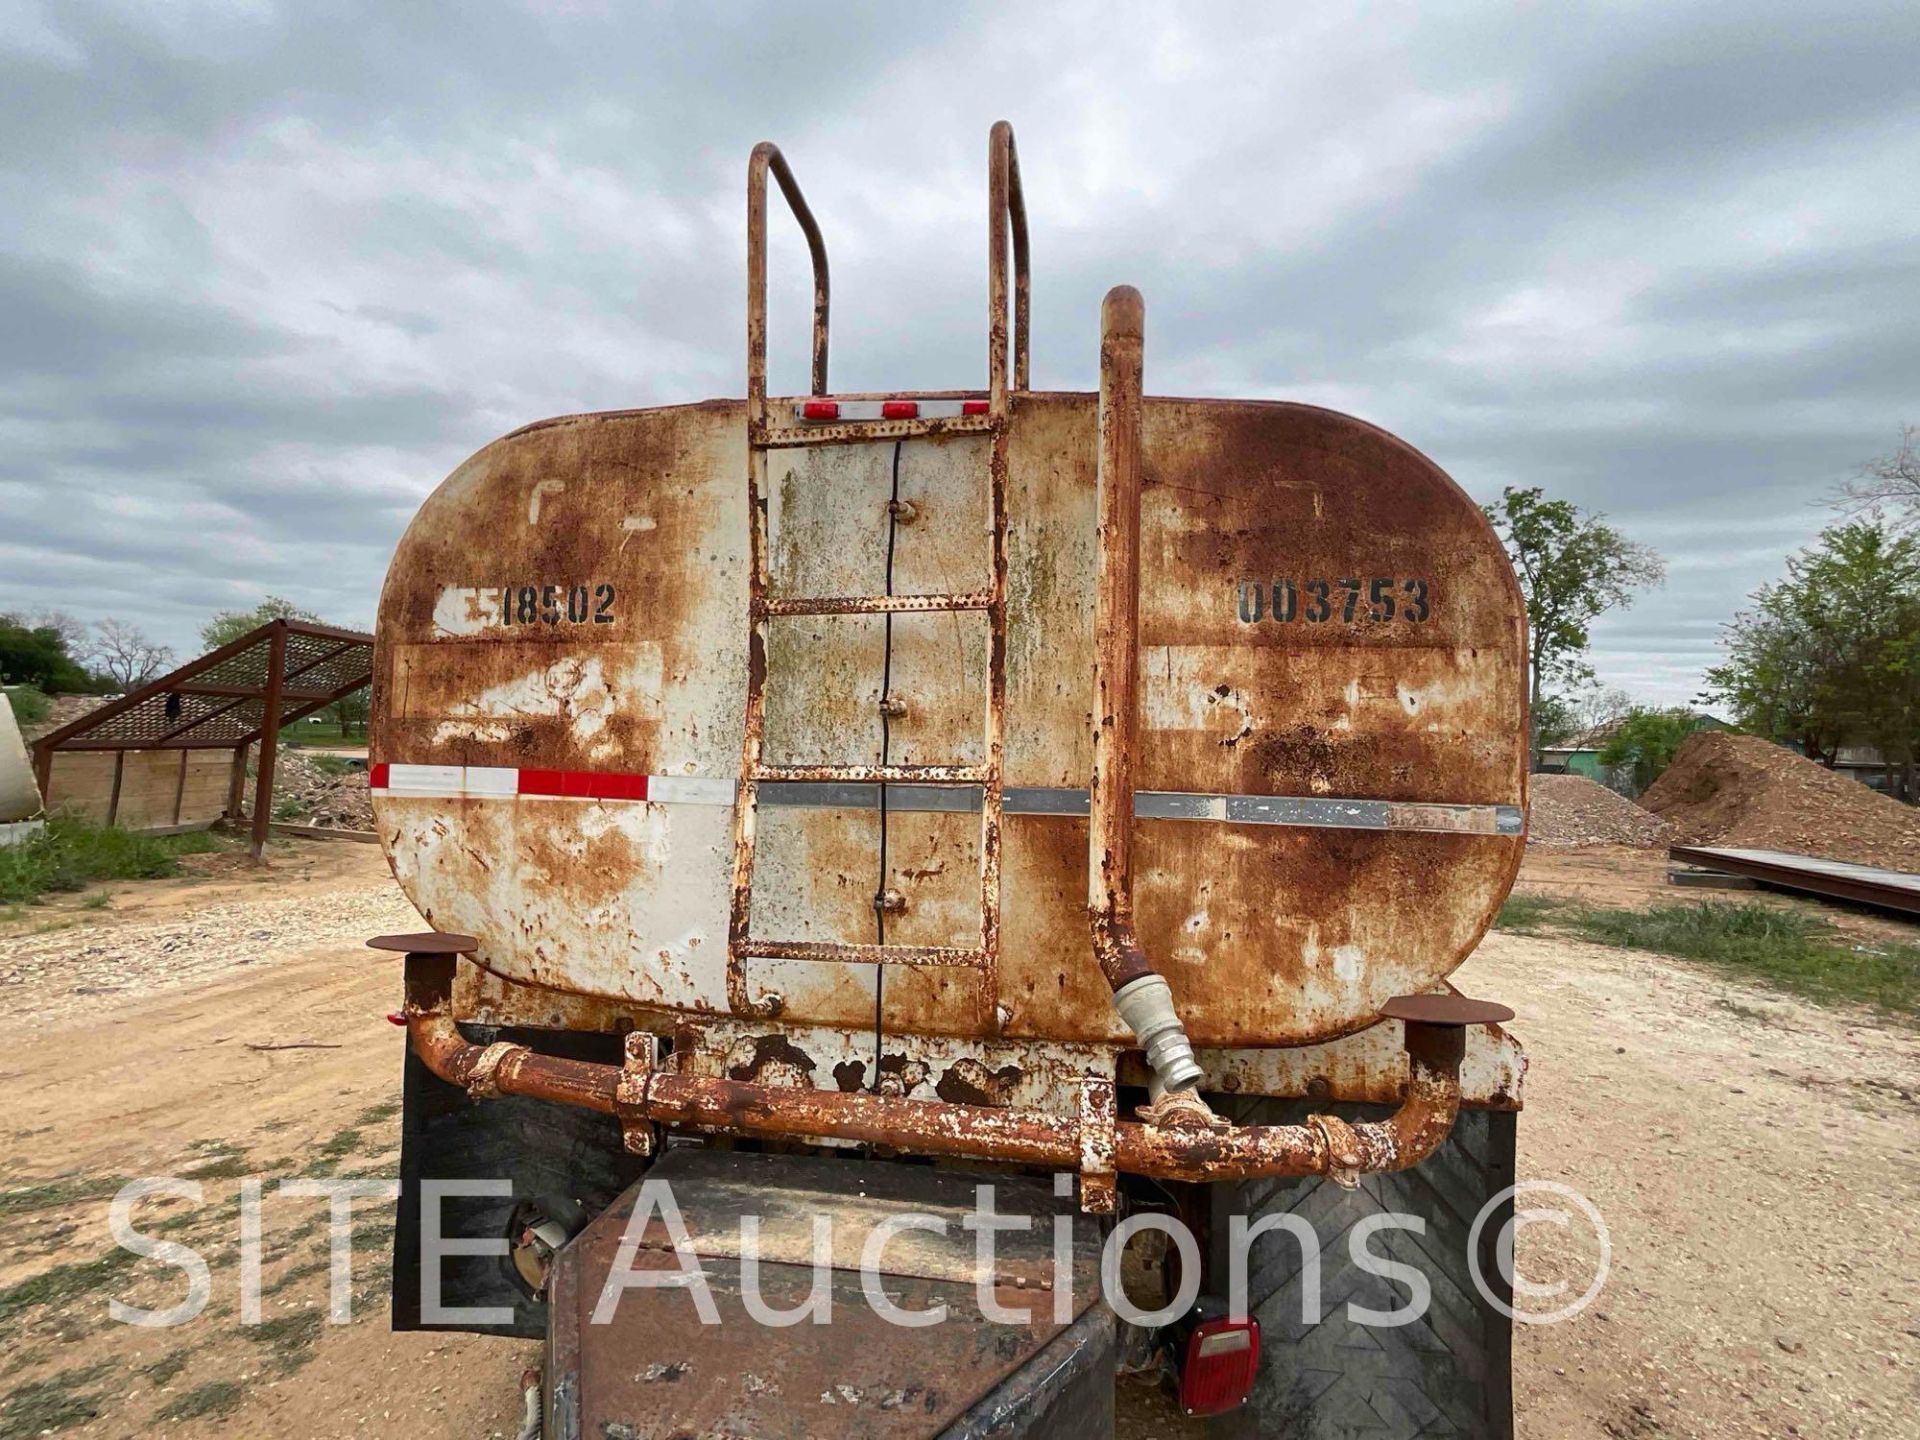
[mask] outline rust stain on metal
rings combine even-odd
[[[1141,462],[1144,302],[1131,287],[1117,287],[1107,295],[1102,311],[1098,489],[1098,569],[1096,582],[1093,763],[1090,803],[1091,851],[1088,900],[1095,957],[1113,990],[1155,972],[1140,944],[1133,923],[1134,769],[1138,721]]]
[[[1110,1080],[1085,1079],[1074,1115],[910,1099],[907,1094],[927,1077],[904,1057],[882,1056],[881,1074],[895,1077],[877,1093],[832,1091],[597,1064],[547,1056],[519,1044],[476,1045],[465,1040],[451,1017],[453,955],[409,955],[407,1013],[411,1043],[431,1070],[480,1099],[519,1094],[616,1114],[628,1125],[647,1122],[780,1138],[828,1137],[930,1153],[1078,1169],[1094,1177],[1090,1203],[1106,1203],[1099,1179],[1105,1168],[1167,1180],[1203,1181],[1327,1173],[1344,1182],[1359,1174],[1415,1166],[1447,1137],[1459,1107],[1459,1067],[1466,1048],[1462,1029],[1454,1024],[1407,1021],[1408,1090],[1399,1108],[1384,1121],[1336,1127],[1315,1116],[1306,1125],[1233,1127],[1212,1119],[1189,1126],[1112,1121]],[[810,1077],[813,1061],[797,1065],[777,1035],[766,1050],[771,1068]],[[644,1076],[644,1096],[635,1097],[633,1081]]]
[[[988,413],[945,419],[790,425],[766,385],[766,176],[774,175],[816,262],[812,394],[827,394],[828,270],[819,231],[777,149],[760,147],[749,168],[748,397],[742,401],[563,418],[522,429],[478,453],[429,498],[399,548],[383,594],[375,672],[374,759],[453,772],[588,771],[730,786],[720,799],[587,802],[484,788],[376,797],[378,823],[400,882],[424,915],[481,940],[444,1002],[410,1004],[416,1047],[484,1092],[543,1094],[654,1121],[759,1134],[836,1137],[955,1154],[1080,1156],[1074,1095],[1089,1046],[1110,1075],[1125,1044],[1104,977],[1150,954],[1221,1088],[1404,1102],[1398,1129],[1182,1136],[1121,1121],[1114,1162],[1174,1178],[1413,1154],[1449,1104],[1445,1079],[1381,1007],[1392,996],[1430,990],[1472,950],[1511,884],[1523,841],[1487,830],[1487,806],[1525,806],[1524,619],[1510,567],[1479,511],[1431,461],[1370,425],[1309,406],[1141,398],[1125,325],[1103,346],[1103,387],[1132,394],[1104,427],[1097,398],[1028,389],[1028,242],[1011,130],[996,126],[989,145]],[[593,1030],[731,1026],[720,1069],[617,1080],[515,1047],[469,1056],[450,1017]],[[1135,818],[1117,797],[1141,791],[1396,801],[1398,828],[1366,830]],[[977,809],[766,809],[766,785],[967,786]],[[1525,1060],[1491,1030],[1458,1060],[1475,1103],[1514,1104]],[[1002,814],[1007,787],[1087,789],[1092,815]],[[1139,486],[1122,530],[1096,477],[1117,446]],[[905,907],[875,916],[873,895],[892,890]]]

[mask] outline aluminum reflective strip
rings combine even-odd
[[[1514,836],[1524,834],[1524,811],[1514,805],[1462,805],[1317,797],[1281,797],[1137,791],[1134,812],[1140,818],[1336,829],[1416,831]],[[640,800],[663,804],[732,806],[737,784],[731,778],[687,776],[614,776],[596,772],[518,771],[506,768],[389,764],[375,767],[373,794],[401,797],[503,798],[518,795],[565,800]],[[760,787],[760,802],[769,806],[819,809],[876,810],[881,804],[881,785],[843,782],[765,782]],[[980,787],[894,784],[884,787],[889,811],[973,813],[981,807]],[[1088,791],[1064,788],[1007,787],[1002,810],[1008,815],[1084,817],[1090,812]]]

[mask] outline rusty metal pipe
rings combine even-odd
[[[991,126],[989,150],[989,365],[990,395],[994,414],[1004,416],[1008,391],[1023,392],[1029,389],[1030,254],[1027,222],[1016,147],[1011,123],[1001,120]],[[1008,315],[1007,251],[1010,234],[1013,254],[1012,317]],[[1008,373],[1008,347],[1010,334],[1013,354],[1011,377]]]
[[[1109,291],[1102,305],[1097,478],[1098,554],[1096,605],[1096,705],[1090,807],[1089,905],[1096,959],[1114,990],[1154,973],[1135,937],[1132,912],[1133,770],[1138,702],[1138,613],[1144,316],[1144,301],[1137,290],[1122,285]]]
[[[767,383],[767,264],[766,179],[770,170],[805,237],[810,253],[814,285],[811,394],[827,394],[830,286],[825,240],[783,154],[773,142],[761,142],[751,151],[748,180],[748,398],[750,424],[764,424]]]
[[[1189,1091],[1204,1078],[1164,978],[1158,975],[1137,939],[1133,910],[1134,765],[1138,722],[1138,615],[1143,434],[1144,299],[1132,286],[1114,287],[1102,306],[1097,478],[1098,562],[1096,605],[1096,704],[1089,828],[1089,909],[1095,957],[1115,993],[1116,1008],[1142,1043],[1154,1073],[1170,1092]]]
[[[650,1073],[641,1096],[621,1096],[621,1067],[551,1057],[508,1042],[484,1047],[467,1041],[443,1007],[421,1010],[410,992],[407,1023],[413,1048],[432,1072],[477,1098],[522,1095],[618,1115],[625,1122],[693,1126],[764,1138],[830,1137],[932,1154],[1078,1170],[1083,1153],[1076,1119],[1041,1111],[1004,1109],[847,1092],[793,1089],[667,1072]],[[1115,1169],[1164,1180],[1201,1182],[1322,1174],[1349,1185],[1359,1174],[1409,1169],[1429,1156],[1452,1129],[1459,1105],[1458,1067],[1465,1043],[1459,1031],[1408,1024],[1410,1082],[1403,1105],[1385,1121],[1350,1125],[1331,1116],[1312,1116],[1304,1125],[1182,1128],[1119,1121],[1113,1128]]]
[[[410,1015],[407,1028],[415,1052],[437,1076],[466,1089],[478,1099],[513,1094],[581,1107],[610,1115],[617,1113],[616,1094],[621,1073],[619,1067],[544,1055],[527,1047],[509,1043],[481,1046],[467,1040],[450,1016],[444,1014]]]

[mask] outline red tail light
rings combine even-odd
[[[1260,1330],[1257,1319],[1238,1321],[1223,1319],[1203,1321],[1189,1334],[1179,1372],[1179,1403],[1188,1416],[1214,1416],[1238,1408],[1249,1398],[1258,1368]]]
[[[387,1014],[386,1018],[389,1023],[397,1027],[403,1027],[407,1025],[409,1019],[403,1011],[394,1011]]]
[[[839,417],[839,405],[837,401],[823,400],[807,400],[803,406],[803,417],[809,420],[833,420]]]
[[[962,411],[963,415],[983,415],[990,413],[990,401],[983,399],[968,399],[963,402]]]
[[[888,419],[904,419],[917,417],[919,410],[918,402],[907,400],[891,400],[883,402],[881,409],[882,417]]]

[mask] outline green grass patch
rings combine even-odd
[[[187,1146],[195,1155],[181,1171],[182,1177],[198,1181],[236,1179],[255,1174],[257,1167],[243,1148],[226,1139],[200,1139]]]
[[[331,1263],[329,1257],[301,1262],[286,1271],[275,1280],[263,1285],[261,1293],[265,1297],[275,1296],[306,1279],[329,1272]]]
[[[207,1383],[183,1394],[155,1413],[157,1419],[175,1421],[218,1418],[230,1414],[241,1405],[245,1398],[245,1387],[230,1381],[221,1380]]]
[[[1518,933],[1558,933],[1605,945],[1643,950],[1706,964],[1732,977],[1765,983],[1815,1002],[1863,1004],[1909,1019],[1920,1018],[1920,944],[1896,941],[1867,941],[1851,937],[1813,913],[1755,902],[1660,903],[1640,910],[1582,906],[1515,895],[1503,908],[1499,924]],[[1512,924],[1508,924],[1507,909],[1526,901]]]
[[[95,826],[69,817],[55,817],[39,832],[20,844],[0,848],[0,903],[31,903],[48,894],[76,892],[97,881],[164,878],[179,874],[179,857],[227,848],[222,839],[204,831],[167,836],[142,835],[112,827]]]
[[[16,721],[23,727],[39,723],[51,713],[52,707],[50,698],[35,686],[22,684],[4,687],[5,700],[12,708]]]
[[[69,1173],[48,1180],[0,1192],[0,1217],[4,1217],[76,1205],[115,1194],[126,1182],[118,1176],[92,1176]]]
[[[1563,908],[1565,902],[1553,897],[1515,893],[1508,896],[1497,915],[1494,924],[1496,929],[1518,934],[1540,934],[1547,920],[1557,911]]]
[[[109,1363],[64,1371],[17,1387],[0,1404],[0,1440],[25,1440],[29,1437],[64,1431],[99,1417],[108,1398],[94,1387],[114,1369]]]
[[[192,1347],[182,1346],[170,1351],[152,1363],[141,1368],[140,1373],[157,1388],[164,1388],[183,1372],[192,1353]]]
[[[347,748],[367,745],[368,739],[365,726],[355,724],[351,734],[344,733],[338,724],[332,722],[310,723],[303,722],[282,730],[280,740],[281,745],[297,748],[312,746]]]
[[[40,1307],[60,1307],[89,1296],[111,1281],[136,1258],[130,1250],[116,1249],[90,1261],[63,1265],[30,1277],[0,1291],[0,1323],[6,1323],[28,1310]]]
[[[373,1112],[369,1111],[348,1127],[337,1132],[313,1151],[309,1160],[298,1173],[301,1178],[333,1177],[342,1178],[337,1172],[337,1167],[350,1158],[362,1154],[389,1148],[390,1142],[384,1137],[369,1138],[361,1128]],[[392,1117],[384,1116],[381,1121]]]
[[[306,1310],[274,1318],[249,1329],[249,1338],[269,1348],[275,1365],[283,1373],[293,1373],[311,1359],[311,1350],[321,1334],[325,1318],[319,1310]]]
[[[356,1127],[369,1127],[383,1124],[395,1118],[400,1114],[402,1107],[396,1100],[377,1104],[363,1111],[353,1122]]]

